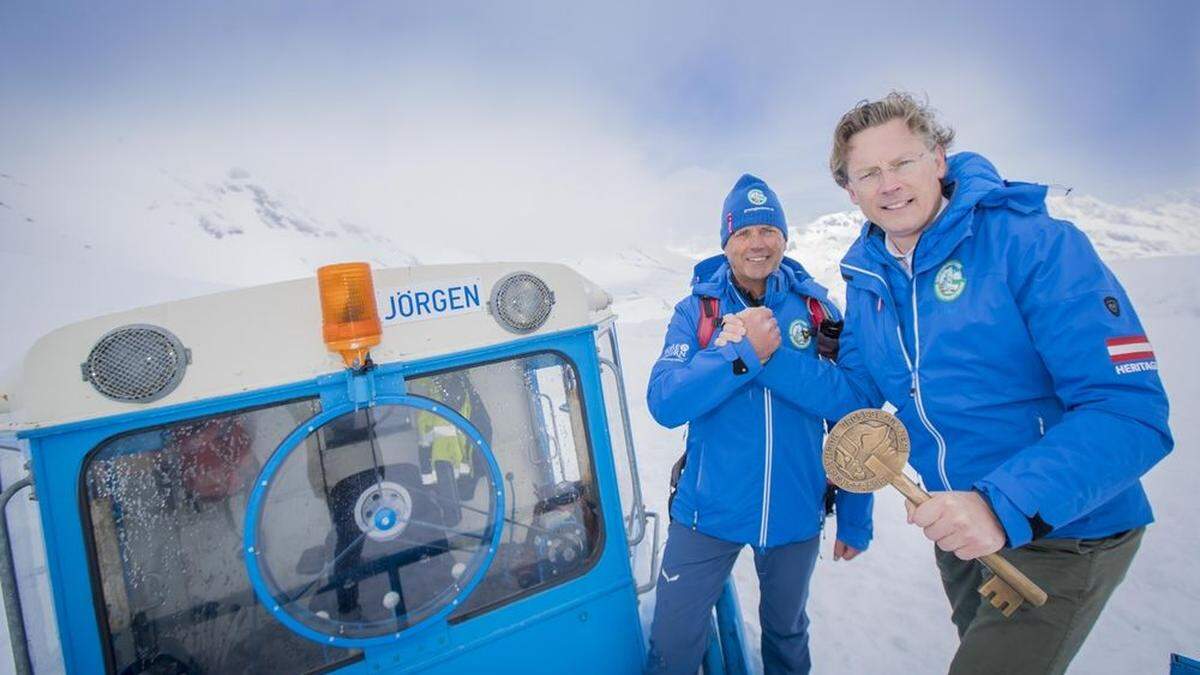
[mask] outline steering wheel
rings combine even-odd
[[[243,541],[247,572],[256,597],[276,619],[294,632],[322,644],[356,648],[392,643],[445,620],[479,584],[496,554],[504,523],[504,486],[496,459],[481,433],[456,411],[437,401],[413,395],[378,395],[369,406],[342,403],[330,407],[294,428],[265,463],[248,498]],[[423,482],[418,467],[419,438],[414,419],[455,430],[458,445],[450,447],[461,453],[479,453],[484,471],[470,509],[462,509],[461,522],[445,516],[456,505]],[[324,547],[324,563],[319,570],[297,569],[296,562],[313,544]],[[340,469],[335,485],[326,494],[312,488],[309,472],[318,464],[323,477]],[[334,429],[362,423],[365,416],[366,432],[338,446]],[[388,424],[391,419],[404,420],[400,425]],[[329,605],[336,594],[337,609]]]

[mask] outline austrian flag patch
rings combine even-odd
[[[1157,370],[1157,365],[1152,347],[1145,335],[1135,335],[1110,338],[1106,340],[1106,345],[1109,356],[1118,374],[1124,374],[1149,370]]]

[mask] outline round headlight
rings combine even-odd
[[[517,272],[504,277],[494,286],[489,303],[489,311],[500,325],[511,332],[522,334],[531,332],[539,328],[546,322],[555,301],[554,295],[545,282],[535,275],[524,272]]]
[[[91,383],[98,392],[108,398],[122,402],[148,403],[166,396],[178,386],[190,361],[190,351],[186,349],[175,335],[163,328],[146,324],[134,324],[115,329],[104,335],[92,349],[82,367],[83,379]]]

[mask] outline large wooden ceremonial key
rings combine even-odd
[[[930,499],[930,495],[903,474],[910,451],[910,441],[903,423],[892,414],[876,409],[861,409],[844,417],[830,431],[823,450],[823,463],[828,476],[838,487],[853,492],[871,492],[891,483],[898,490],[917,507]],[[1024,601],[1040,607],[1048,598],[1044,591],[999,554],[994,553],[977,558],[996,575],[980,586],[979,593],[1007,617],[1011,616]]]

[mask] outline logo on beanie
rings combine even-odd
[[[760,206],[767,202],[767,197],[761,189],[755,188],[747,191],[747,198],[753,205]]]
[[[726,215],[727,233],[733,233],[733,213],[729,211]]]

